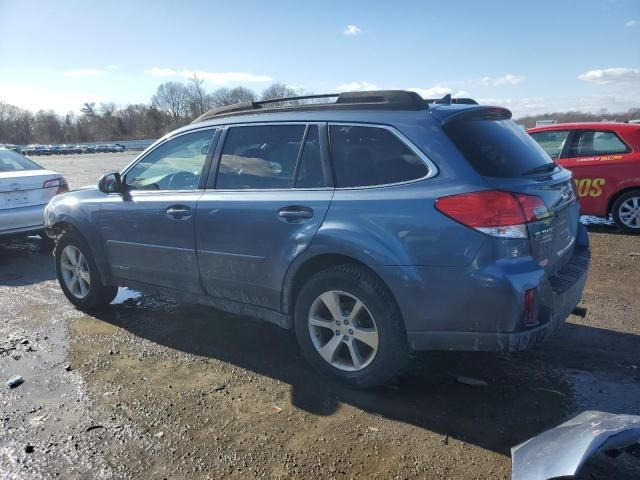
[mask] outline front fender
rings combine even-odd
[[[44,225],[47,230],[54,231],[65,226],[71,226],[87,243],[93,255],[95,263],[98,267],[101,279],[104,284],[109,284],[110,275],[107,266],[106,255],[100,227],[99,215],[100,211],[99,202],[88,202],[86,191],[76,191],[54,197],[44,209]]]

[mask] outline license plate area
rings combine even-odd
[[[32,196],[31,192],[27,191],[18,191],[14,192],[8,192],[0,194],[1,204],[6,208],[10,208],[23,206],[27,205],[32,202]]]

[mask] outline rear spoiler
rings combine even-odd
[[[476,106],[460,110],[449,111],[442,109],[435,109],[431,112],[441,121],[443,127],[461,121],[484,120],[491,120],[495,121],[502,120],[507,120],[512,118],[512,112],[506,108],[493,106],[480,106]]]

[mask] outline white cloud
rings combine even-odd
[[[637,25],[638,25],[638,21],[636,20],[630,20],[626,22],[625,21],[624,27],[631,28],[629,27],[633,27]]]
[[[93,68],[85,69],[71,70],[63,72],[63,76],[68,77],[92,77],[101,75],[105,73],[105,70]]]
[[[407,89],[417,93],[422,97],[426,99],[429,98],[439,98],[444,96],[448,94],[453,94],[452,88],[438,85],[433,87],[427,88],[422,88],[414,87]]]
[[[526,78],[524,76],[511,74],[506,74],[498,77],[492,77],[488,76],[473,80],[469,81],[469,84],[473,85],[489,87],[498,87],[510,85],[514,85],[518,84]]]
[[[354,25],[347,25],[344,31],[343,30],[343,34],[349,36],[353,36],[357,35],[361,33],[361,29],[358,26]]]
[[[117,65],[113,65],[114,64],[110,65],[107,65],[105,68],[105,69],[110,70],[115,70],[119,69],[119,66]]]
[[[336,88],[338,92],[353,91],[364,91],[377,90],[380,88],[376,85],[365,81],[358,82],[354,81],[354,82],[340,84]]]
[[[220,85],[236,83],[253,82],[260,83],[273,81],[272,77],[264,75],[259,75],[243,72],[210,72],[198,70],[192,70],[184,69],[179,71],[169,68],[163,68],[153,67],[148,72],[151,76],[158,77],[177,77],[190,78],[196,75],[200,78],[213,84]]]
[[[59,113],[64,114],[71,110],[77,113],[85,102],[95,102],[97,103],[109,101],[109,99],[97,94],[89,92],[80,92],[76,90],[65,90],[42,87],[37,87],[15,84],[8,84],[0,83],[0,100],[19,107],[33,111],[42,110],[53,110]]]
[[[577,76],[580,80],[599,84],[625,84],[635,82],[640,82],[640,69],[634,68],[610,68],[606,69],[601,69],[591,70]]]

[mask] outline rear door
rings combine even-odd
[[[520,127],[512,121],[508,110],[489,108],[479,109],[455,116],[445,121],[443,125],[447,133],[477,172],[481,174],[490,185],[499,190],[536,196],[542,199],[547,206],[548,212],[539,211],[539,220],[528,224],[532,255],[550,275],[556,273],[571,257],[577,236],[579,223],[579,207],[572,184],[571,173],[553,162],[545,151]]]
[[[196,215],[197,255],[203,287],[211,296],[269,308],[279,311],[281,306],[281,292],[284,276],[290,264],[309,244],[326,215],[333,193],[326,164],[327,146],[322,132],[326,126],[318,123],[289,123],[239,125],[228,127],[217,149],[216,157],[217,177],[213,169],[207,189],[198,202]]]

